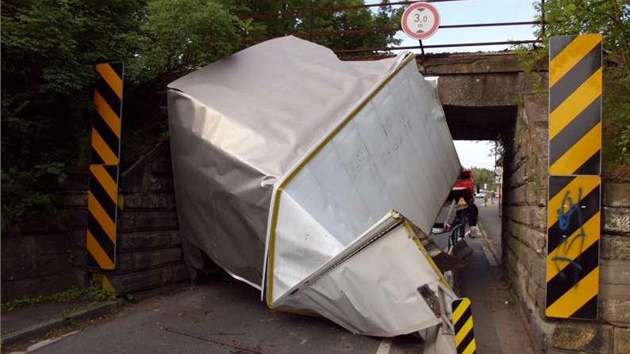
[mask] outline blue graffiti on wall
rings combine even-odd
[[[562,264],[573,265],[573,279],[576,286],[580,279],[583,271],[582,265],[568,257],[570,251],[572,251],[577,246],[578,250],[577,254],[581,254],[584,246],[587,235],[583,225],[582,214],[582,207],[579,203],[582,197],[582,189],[580,186],[577,197],[574,199],[570,191],[566,191],[560,207],[557,211],[559,229],[564,232],[561,243],[557,248],[556,256],[552,258],[560,276],[563,278],[567,277],[564,271],[566,268],[560,269]],[[566,234],[573,218],[577,218],[579,225],[579,233],[569,242],[570,235]]]

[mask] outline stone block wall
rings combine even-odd
[[[84,251],[87,223],[86,192],[88,184],[88,175],[84,173],[71,173],[65,186],[64,195],[61,207],[61,218],[53,225],[49,225],[41,219],[36,217],[15,228],[2,233],[1,265],[2,289],[1,297],[3,302],[57,293],[73,287],[85,287],[88,281],[87,272],[75,265],[76,260],[85,257],[80,253]]]
[[[110,282],[117,296],[158,288],[188,279],[179,238],[169,143],[164,142],[119,176],[119,185],[123,203],[118,219],[117,253],[116,270],[99,272]],[[87,206],[87,193],[90,176],[86,173],[77,173],[70,176],[63,200],[64,217],[58,225],[46,226],[36,220],[26,223],[21,229],[2,234],[2,301],[53,294],[74,287],[84,287],[90,284],[91,273],[86,266],[87,255],[85,246],[88,215]]]
[[[600,244],[600,270],[599,321],[577,321],[545,318],[547,224],[548,152],[547,144],[548,134],[547,93],[539,89],[546,86],[546,75],[542,74],[522,74],[520,81],[522,94],[516,124],[511,135],[505,139],[506,148],[504,174],[503,236],[503,263],[514,294],[519,300],[536,346],[536,352],[559,353],[630,353],[630,184],[614,184],[603,181],[602,186],[603,195],[602,206],[603,223]]]
[[[177,213],[175,200],[169,142],[167,141],[154,149],[123,173],[120,177],[120,186],[123,197],[123,203],[118,222],[117,257],[116,271],[102,272],[113,285],[118,296],[158,288],[162,286],[186,280],[188,277],[183,259],[181,243],[178,232]]]

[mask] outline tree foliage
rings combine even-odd
[[[497,184],[495,181],[495,172],[489,169],[473,167],[472,169],[473,171],[474,181],[478,189],[484,189],[484,185],[486,190],[490,190],[497,191]]]
[[[626,0],[546,0],[543,7],[541,2],[537,2],[533,5],[539,10],[544,10],[546,24],[544,34],[541,29],[539,33],[545,41],[545,47],[539,51],[541,57],[546,56],[548,38],[552,36],[581,34],[588,33],[602,33],[604,37],[604,50],[605,56],[604,67],[603,124],[603,174],[606,179],[630,181],[630,2]]]
[[[626,0],[549,0],[544,3],[544,9],[547,35],[572,35],[584,33],[601,33],[604,37],[604,45],[607,50],[621,56],[624,60],[626,69],[630,71],[630,2]],[[537,3],[536,6],[541,9],[543,3]]]
[[[1,66],[3,83],[1,91],[2,107],[2,223],[32,215],[43,210],[54,211],[53,193],[63,179],[67,169],[78,156],[81,150],[79,137],[84,136],[90,121],[90,88],[94,82],[93,66],[95,62],[113,59],[124,60],[130,58],[136,45],[133,36],[138,27],[137,16],[144,5],[142,1],[117,0],[99,1],[66,0],[60,1],[32,0],[2,1],[2,61]]]
[[[163,0],[151,0],[148,4],[141,28],[140,48],[133,63],[136,74],[139,74],[141,79],[151,79],[158,78],[166,73],[190,71],[201,67],[228,55],[240,49],[243,30],[238,27],[238,18],[230,12],[228,8],[219,2],[196,0],[181,1]]]
[[[393,44],[400,45],[400,39],[395,38],[395,32],[383,32],[382,29],[394,28],[399,25],[403,8],[396,8],[389,5],[389,1],[383,1],[381,6],[374,12],[367,8],[356,7],[363,4],[363,0],[331,0],[311,1],[307,0],[283,1],[262,1],[251,0],[246,2],[249,10],[244,13],[253,17],[252,38],[269,38],[287,35],[295,35],[312,41],[334,50],[351,49],[381,48]],[[280,16],[260,16],[260,14],[272,14],[276,12]]]
[[[359,0],[325,1],[295,0],[282,1],[173,0],[2,0],[1,62],[2,78],[2,226],[44,212],[51,213],[57,209],[55,194],[68,171],[78,169],[85,170],[89,161],[93,87],[95,77],[94,64],[104,61],[121,61],[125,63],[125,77],[123,123],[123,168],[164,138],[167,129],[166,104],[166,84],[178,77],[254,43],[261,38],[271,38],[291,34],[299,34],[396,25],[398,13],[387,6],[375,13],[365,9],[331,12],[297,13],[305,9],[363,4]],[[379,46],[397,42],[391,34],[370,33],[353,37],[336,36],[312,38],[318,42],[334,49]],[[257,18],[254,14],[284,13],[288,16]]]

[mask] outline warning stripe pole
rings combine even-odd
[[[578,319],[598,319],[599,269],[599,242],[601,230],[601,168],[602,128],[601,116],[602,94],[602,36],[596,33],[584,35],[554,37],[550,38],[549,67],[549,188],[547,210],[547,222],[548,234],[546,268],[546,317]]]
[[[123,63],[101,63],[96,65],[97,77],[94,94],[94,103],[96,111],[92,128],[92,150],[90,172],[90,182],[88,196],[88,228],[86,237],[87,261],[88,267],[97,269],[110,270],[115,269],[116,261],[116,252],[118,205],[120,148],[123,87]]]
[[[452,301],[453,323],[455,330],[455,342],[457,354],[471,354],[476,353],[476,342],[473,328],[474,326],[471,307],[471,301],[467,298],[463,298]]]

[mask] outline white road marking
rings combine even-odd
[[[391,348],[392,342],[393,341],[389,338],[386,338],[382,340],[376,352],[376,354],[388,354]]]
[[[48,345],[58,341],[68,336],[73,335],[77,333],[79,333],[79,331],[73,331],[60,336],[55,338],[43,340],[32,345],[28,347],[26,351],[14,352],[9,353],[11,354],[23,354],[34,351]]]

